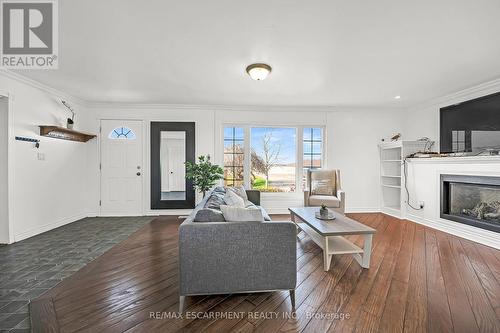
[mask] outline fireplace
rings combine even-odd
[[[441,177],[441,218],[493,231],[500,233],[500,177],[479,176],[447,175],[442,174]]]

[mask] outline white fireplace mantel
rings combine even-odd
[[[487,156],[481,155],[479,156],[475,156],[453,157],[442,157],[420,158],[412,158],[406,159],[412,163],[419,163],[426,164],[430,163],[445,164],[451,163],[452,164],[487,164],[491,163],[496,164],[494,163],[500,164],[500,156]]]
[[[500,250],[500,233],[495,232],[440,218],[440,176],[443,174],[500,177],[500,156],[473,156],[471,157],[422,158],[407,159],[407,184],[411,202],[414,207],[418,207],[418,204],[423,201],[425,207],[420,210],[415,210],[407,206],[407,214],[403,218],[461,237],[487,245]],[[404,191],[403,203],[407,204],[406,192]]]

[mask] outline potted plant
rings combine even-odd
[[[73,108],[69,105],[69,103],[64,100],[62,100],[61,103],[71,112],[72,116],[71,118],[67,118],[67,128],[71,130],[73,129],[74,125],[75,112]]]
[[[72,130],[74,125],[74,120],[70,118],[67,118],[67,128]]]
[[[192,163],[188,161],[185,163],[186,167],[186,178],[192,181],[195,189],[203,194],[204,198],[207,192],[215,185],[218,180],[223,179],[223,169],[219,166],[211,163],[209,155],[205,156],[203,155],[198,157],[198,163]]]
[[[320,210],[320,216],[323,218],[328,218],[329,216],[329,211],[326,205],[324,204],[322,204]]]

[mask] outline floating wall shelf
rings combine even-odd
[[[43,136],[48,137],[65,140],[81,142],[86,142],[96,137],[96,135],[89,134],[76,131],[68,129],[63,127],[53,126],[40,126],[40,135]]]

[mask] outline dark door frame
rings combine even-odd
[[[13,181],[12,177],[13,163],[12,155],[13,151],[13,144],[11,138],[13,138],[13,105],[14,97],[10,92],[0,89],[0,98],[6,101],[6,110],[0,110],[1,115],[0,116],[1,120],[6,119],[6,125],[7,131],[0,134],[4,136],[6,145],[4,148],[6,148],[5,154],[2,158],[2,163],[5,168],[7,179],[3,190],[6,197],[1,200],[5,200],[2,204],[6,206],[6,210],[4,214],[5,221],[0,221],[3,224],[2,229],[6,224],[7,228],[7,232],[6,239],[0,240],[0,244],[10,244],[14,242],[13,228],[12,224],[13,218],[12,220],[13,188]]]
[[[160,155],[161,131],[184,131],[186,139],[185,151],[186,161],[193,163],[195,162],[195,122],[151,122],[151,130],[150,132],[151,146],[151,209],[189,209],[195,207],[195,193],[192,181],[186,179],[185,185],[186,191],[186,200],[161,200],[161,178]]]

